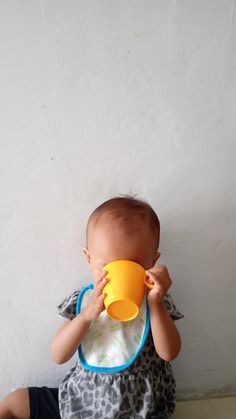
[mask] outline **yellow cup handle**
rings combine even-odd
[[[151,284],[145,280],[147,279],[145,278],[149,278],[148,277],[146,274],[144,281],[145,285],[149,288],[151,289],[154,288],[155,284]]]

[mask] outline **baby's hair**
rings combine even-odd
[[[115,219],[121,219],[121,221],[134,223],[138,218],[142,225],[146,223],[155,238],[156,244],[157,249],[159,245],[160,229],[160,223],[157,215],[149,203],[142,199],[138,199],[131,195],[123,194],[119,194],[122,196],[116,196],[104,202],[95,209],[90,216],[88,220],[86,231],[86,244],[88,244],[88,233],[89,227],[92,222],[94,226],[96,226],[101,216],[105,214],[111,215]]]

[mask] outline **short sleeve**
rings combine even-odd
[[[63,318],[65,318],[69,320],[74,320],[72,319],[76,317],[76,309],[77,299],[80,292],[81,291],[75,291],[75,292],[67,297],[58,305],[57,306],[58,311],[58,315]]]
[[[172,319],[172,320],[176,320],[180,319],[184,317],[184,314],[181,313],[176,306],[172,298],[169,293],[166,293],[165,297],[164,295],[164,303],[166,308]]]

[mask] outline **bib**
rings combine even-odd
[[[105,309],[100,315],[98,319],[92,321],[78,349],[79,358],[85,369],[98,372],[116,372],[128,368],[135,360],[141,351],[144,345],[150,329],[150,317],[147,299],[147,294],[145,294],[138,316],[134,319],[127,322],[121,322],[110,318]],[[76,311],[76,316],[86,307],[90,299],[94,289],[93,283],[87,286],[82,288],[77,300]]]

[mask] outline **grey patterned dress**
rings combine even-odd
[[[87,418],[96,419],[100,418],[105,419],[164,419],[170,417],[173,413],[175,409],[175,390],[176,386],[170,363],[161,359],[156,352],[153,341],[151,329],[141,352],[130,367],[121,371],[112,373],[104,373],[87,370],[81,365],[79,358],[75,366],[67,373],[59,387],[59,408],[62,419],[74,419]],[[76,291],[66,298],[57,306],[59,316],[71,320],[76,316],[76,305],[78,296],[80,291]],[[174,320],[184,317],[176,307],[169,293],[164,298],[166,309]]]

